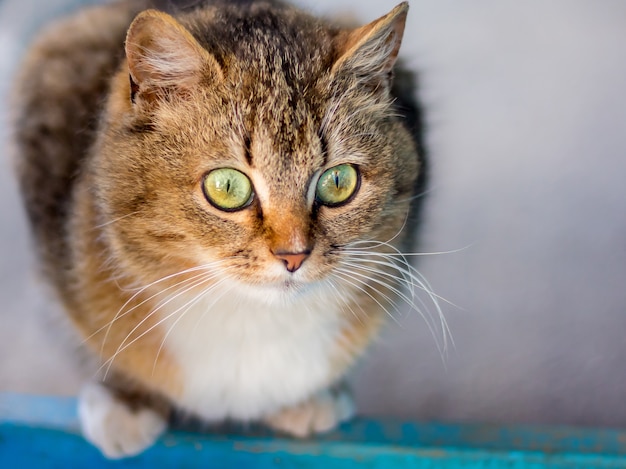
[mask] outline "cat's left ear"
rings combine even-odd
[[[402,39],[409,6],[407,2],[402,2],[386,15],[364,26],[338,35],[335,41],[337,53],[337,59],[332,69],[332,74],[353,73],[365,79],[387,80],[397,59]]]
[[[133,96],[138,93],[149,99],[161,95],[163,91],[184,93],[196,86],[208,76],[213,79],[219,79],[223,76],[221,69],[215,58],[199,44],[189,31],[170,15],[154,10],[146,10],[139,14],[131,24],[127,33],[125,47]]]

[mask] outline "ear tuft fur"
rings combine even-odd
[[[150,94],[161,89],[189,89],[196,85],[209,73],[221,77],[221,70],[215,58],[200,45],[188,30],[168,14],[154,10],[146,10],[139,14],[132,23],[127,33],[125,49],[131,80],[136,86],[138,93],[145,92]]]
[[[362,27],[342,33],[336,38],[337,58],[332,70],[334,74],[345,72],[356,74],[363,77],[380,78],[387,77],[392,70],[397,58],[403,35],[408,9],[408,2],[403,2],[395,7],[390,13]]]

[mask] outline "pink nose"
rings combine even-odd
[[[290,272],[294,272],[299,269],[304,261],[309,257],[310,251],[305,251],[297,253],[285,252],[279,251],[273,253],[275,257],[283,261],[287,270]]]

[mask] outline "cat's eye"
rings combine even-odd
[[[252,201],[252,185],[248,177],[239,171],[231,168],[220,168],[209,172],[205,177],[203,183],[203,190],[206,197],[211,204],[220,209],[226,211],[235,211],[245,207]]]
[[[328,206],[337,206],[349,201],[356,192],[359,185],[359,174],[357,170],[353,165],[347,164],[341,164],[325,171],[320,177],[317,183],[316,192],[316,197],[319,202]]]

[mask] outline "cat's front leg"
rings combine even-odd
[[[126,394],[117,391],[102,383],[89,383],[83,387],[79,397],[78,410],[80,421],[85,438],[99,449],[106,457],[114,459],[136,455],[152,445],[161,434],[166,430],[169,410],[167,406],[161,402],[157,405],[149,399],[143,399],[135,394]]]
[[[339,388],[322,391],[311,398],[295,406],[285,408],[267,417],[263,421],[268,427],[283,433],[302,438],[313,434],[327,432],[353,417],[355,412],[353,400],[348,390],[343,386]]]

